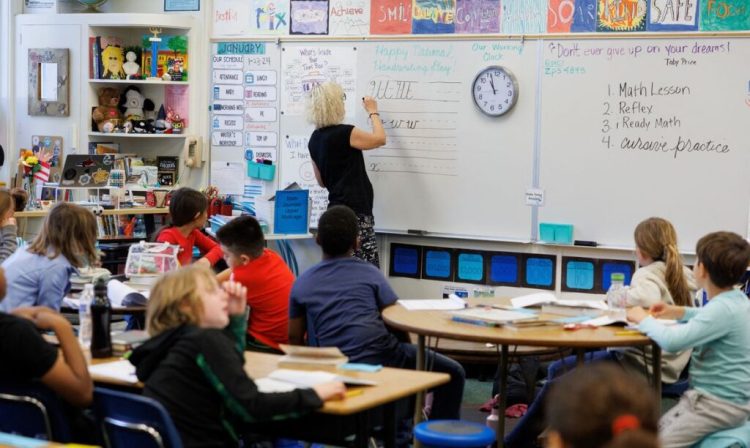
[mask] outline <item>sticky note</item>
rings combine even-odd
[[[602,290],[606,291],[609,289],[611,282],[611,275],[614,273],[622,273],[625,277],[624,285],[629,285],[630,283],[633,271],[633,266],[631,263],[623,261],[620,262],[616,261],[606,261],[601,263],[601,278]]]
[[[400,246],[394,248],[392,259],[392,274],[413,275],[418,275],[419,261],[419,252],[416,247]]]
[[[526,259],[526,283],[531,286],[549,287],[553,287],[554,271],[554,265],[553,260],[549,258],[530,257]]]
[[[507,283],[514,284],[518,283],[518,270],[519,266],[518,257],[513,255],[492,255],[490,259],[490,281],[498,283]]]
[[[472,253],[461,253],[458,255],[457,272],[457,281],[470,281],[481,282],[484,277],[484,260],[482,254]]]
[[[564,267],[566,274],[565,286],[570,289],[585,290],[591,290],[594,288],[595,274],[595,267],[593,262],[587,261],[568,261]]]
[[[425,264],[424,274],[429,277],[447,279],[451,277],[451,251],[445,250],[425,249]]]

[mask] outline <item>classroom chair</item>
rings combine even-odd
[[[0,421],[0,432],[11,433],[33,438],[61,442],[71,442],[71,430],[66,420],[62,402],[56,394],[41,383],[35,383],[8,383],[0,385],[0,413],[3,417]]]
[[[421,442],[425,448],[451,448],[455,447],[470,448],[476,448],[485,447],[495,442],[495,431],[481,424],[459,420],[435,420],[419,423],[414,429],[414,435],[417,440]]]
[[[152,399],[138,395],[101,388],[95,388],[94,395],[94,410],[97,421],[102,431],[106,447],[113,448],[139,447],[146,448],[182,448],[181,439],[168,413],[161,404]]]

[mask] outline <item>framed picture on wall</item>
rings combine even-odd
[[[49,116],[58,117],[69,116],[69,49],[58,49],[45,48],[41,49],[28,49],[28,115],[33,116]]]

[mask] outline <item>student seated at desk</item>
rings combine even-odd
[[[729,232],[715,232],[700,238],[696,248],[697,260],[694,266],[696,280],[708,295],[709,303],[700,309],[659,303],[650,307],[650,314],[639,307],[628,309],[628,319],[639,324],[639,329],[668,352],[678,351],[693,348],[690,376],[690,389],[683,394],[678,404],[662,417],[660,423],[660,438],[664,448],[690,447],[705,436],[717,431],[740,426],[746,423],[750,414],[750,302],[743,292],[734,288],[743,277],[750,261],[750,244],[739,235]],[[682,325],[665,326],[654,318],[679,319]]]
[[[380,315],[383,309],[396,303],[398,298],[381,272],[374,265],[352,256],[358,244],[358,218],[352,210],[345,206],[332,206],[320,218],[316,241],[322,248],[323,260],[300,276],[293,286],[290,299],[289,339],[292,344],[303,345],[306,331],[310,345],[327,346],[336,346],[353,362],[380,364],[390,367],[415,369],[417,349],[413,344],[400,342],[386,327]],[[429,351],[425,363],[435,371],[451,374],[450,382],[434,389],[434,400],[430,419],[459,419],[465,376],[462,366],[454,360]]]
[[[630,375],[618,367],[608,364],[598,364],[582,367],[567,375],[554,385],[546,405],[548,418],[549,429],[546,440],[546,448],[658,448],[657,423],[658,419],[657,408],[652,390],[642,377]]]
[[[671,223],[665,219],[652,217],[645,220],[638,224],[634,232],[637,259],[641,267],[634,273],[627,294],[628,306],[650,306],[657,303],[676,304],[687,306],[691,305],[697,287],[692,273],[684,267],[678,248],[676,232]],[[552,362],[548,369],[547,382],[529,408],[527,412],[506,438],[505,442],[510,448],[528,446],[536,439],[543,429],[543,404],[550,386],[556,378],[576,366],[576,356],[570,356],[561,361]],[[643,348],[629,348],[597,351],[586,355],[585,362],[613,362],[628,370],[634,375],[652,374],[652,364],[651,347]],[[678,381],[690,358],[690,350],[683,350],[670,353],[663,353],[661,364],[662,382],[669,384]]]
[[[21,383],[38,380],[73,406],[84,407],[91,403],[93,392],[93,383],[89,375],[87,364],[71,325],[63,316],[45,307],[24,307],[13,310],[12,314],[0,313],[0,384]],[[61,351],[46,342],[38,330],[50,330],[54,332],[59,342]],[[6,291],[6,279],[3,269],[0,267],[0,302],[4,296]]]
[[[80,206],[64,202],[54,206],[46,217],[42,230],[36,238],[28,247],[19,249],[2,264],[9,279],[7,297],[0,305],[0,310],[7,312],[21,306],[45,306],[58,311],[64,297],[70,290],[70,277],[78,268],[95,265],[98,261],[96,245],[97,233],[96,220],[92,212]]]
[[[172,192],[169,208],[171,222],[170,226],[160,229],[155,239],[158,242],[165,242],[181,247],[177,258],[182,266],[191,265],[194,245],[198,247],[203,257],[195,262],[207,266],[214,266],[223,256],[220,246],[213,240],[200,231],[206,227],[208,212],[208,200],[205,194],[190,188],[180,188]]]
[[[247,288],[247,304],[250,308],[249,324],[247,328],[247,350],[280,353],[279,344],[288,344],[288,314],[289,296],[294,280],[294,276],[281,257],[270,249],[265,248],[263,232],[257,220],[250,216],[242,216],[232,220],[218,230],[217,236],[224,254],[224,258],[231,270],[231,279]]]
[[[147,308],[147,330],[152,338],[133,352],[129,360],[135,365],[138,379],[145,383],[144,394],[162,403],[173,419],[185,447],[216,447],[237,446],[242,423],[282,418],[321,407],[325,400],[341,397],[346,389],[340,382],[320,384],[312,389],[299,389],[284,393],[261,393],[244,371],[244,352],[246,328],[245,314],[247,290],[236,282],[226,282],[221,288],[207,266],[190,266],[167,274],[158,281],[151,293]]]

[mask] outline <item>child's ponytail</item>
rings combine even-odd
[[[634,233],[635,244],[641,252],[655,261],[661,261],[665,263],[666,269],[665,278],[668,290],[676,305],[683,306],[692,306],[690,292],[684,273],[684,268],[681,256],[678,249],[676,231],[670,222],[662,218],[654,217],[645,220],[638,224]]]
[[[670,293],[676,305],[681,306],[692,306],[690,291],[684,273],[684,266],[675,241],[666,245],[664,249],[665,267],[666,265],[665,279]]]

